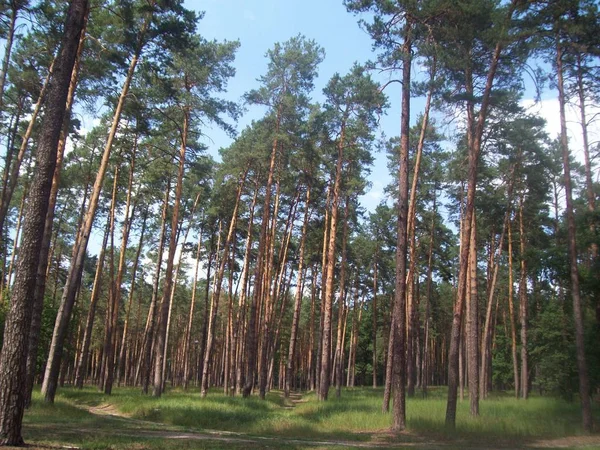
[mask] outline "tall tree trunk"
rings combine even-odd
[[[89,205],[83,222],[80,228],[77,249],[72,259],[61,299],[61,303],[56,320],[42,388],[42,392],[47,402],[53,402],[56,392],[63,347],[79,282],[79,274],[82,268],[89,239],[93,224],[104,179],[108,165],[113,142],[119,126],[122,111],[145,40],[145,36],[153,15],[149,12],[140,31],[138,41],[135,52],[131,60],[118,102],[115,109],[111,126],[95,181]]]
[[[338,315],[337,334],[335,356],[335,376],[336,398],[341,397],[341,391],[343,375],[343,357],[345,313],[346,309],[345,305],[346,297],[347,249],[349,217],[349,208],[350,198],[347,194],[345,200],[344,217],[342,239],[342,249],[341,247],[342,256],[340,273],[338,307]]]
[[[72,72],[66,104],[65,113],[58,145],[56,165],[53,176],[47,215],[46,215],[35,288],[31,321],[27,363],[27,376],[26,405],[29,406],[34,382],[43,308],[47,277],[46,276],[51,258],[50,249],[61,172],[67,140],[68,132],[71,121],[71,115],[79,74],[81,58],[85,42],[88,15],[86,15],[78,46],[76,58]],[[60,219],[57,231],[60,229]]]
[[[373,347],[372,364],[372,385],[373,389],[377,388],[377,368],[378,364],[377,347],[377,336],[378,326],[377,310],[378,272],[378,249],[376,249],[374,258],[373,277],[373,288],[372,311],[372,343]],[[354,372],[351,379],[354,383]]]
[[[515,397],[519,398],[520,389],[519,391],[520,383],[517,350],[517,327],[515,319],[514,308],[513,279],[513,266],[512,237],[512,226],[509,218],[508,227],[508,301],[511,330],[511,348],[513,367],[513,375],[514,381]]]
[[[19,172],[34,128],[40,111],[46,99],[46,94],[54,69],[55,62],[53,61],[40,91],[37,101],[31,114],[28,126],[22,138],[21,144],[15,161],[10,169],[10,175],[0,197],[0,229],[3,229],[13,195],[19,179]]]
[[[97,303],[100,296],[101,286],[105,255],[110,230],[111,216],[108,216],[102,245],[98,259],[91,295],[84,334],[82,348],[79,359],[77,362],[75,378],[75,386],[80,389],[82,388],[87,367],[87,363],[93,328]]]
[[[410,97],[412,50],[412,31],[413,25],[411,20],[407,19],[404,30],[402,49],[402,100],[401,123],[401,138],[399,158],[398,183],[399,188],[397,231],[398,229],[396,256],[396,274],[392,324],[393,344],[392,356],[393,360],[392,382],[393,410],[392,431],[398,432],[404,429],[406,425],[405,396],[406,332],[406,288],[408,237],[407,233],[408,221],[408,166],[410,122]]]
[[[560,37],[557,34],[556,51],[556,67],[558,83],[561,131],[560,136],[560,142],[562,150],[564,177],[567,224],[567,228],[572,299],[575,328],[577,364],[579,376],[579,390],[582,407],[582,417],[583,427],[586,432],[591,432],[593,428],[593,422],[590,398],[590,390],[585,351],[583,316],[580,294],[579,275],[577,261],[576,230],[572,201],[572,191],[570,169],[568,141],[566,122],[565,104],[566,100],[564,91],[563,70],[563,49]]]
[[[237,189],[234,209],[231,218],[227,235],[223,247],[223,252],[216,275],[214,289],[211,301],[211,306],[210,315],[208,323],[207,339],[204,354],[204,360],[201,395],[203,398],[207,396],[209,385],[208,372],[211,355],[218,309],[224,275],[225,267],[229,259],[229,250],[235,231],[237,222],[239,205],[246,178],[249,168],[246,168],[244,173],[241,178]]]
[[[527,283],[527,268],[525,250],[526,252],[526,239],[523,218],[523,196],[521,195],[519,206],[519,225],[520,247],[520,270],[519,293],[519,313],[521,329],[520,328],[521,346],[521,396],[524,400],[528,398],[528,376],[529,372],[528,367],[528,351],[527,347],[528,337],[528,306]]]
[[[127,361],[131,359],[127,353],[127,349],[130,315],[135,289],[137,271],[144,242],[144,237],[148,213],[147,208],[143,214],[142,223],[139,241],[131,273],[131,283],[129,292],[128,305],[124,325],[118,361],[119,382],[127,375],[128,367]],[[131,219],[129,226],[130,228],[132,220]]]
[[[500,265],[500,257],[502,253],[506,233],[510,219],[512,198],[512,192],[514,177],[514,165],[510,171],[510,178],[508,183],[507,196],[507,205],[500,238],[496,251],[492,248],[490,273],[491,271],[491,277],[487,294],[488,295],[484,328],[482,335],[481,352],[481,366],[479,386],[480,390],[480,397],[485,399],[488,394],[488,379],[491,378],[491,349],[492,317],[492,310],[498,276]]]
[[[252,302],[250,308],[246,347],[247,355],[247,360],[245,382],[243,393],[244,398],[248,397],[251,393],[255,382],[258,351],[257,325],[258,305],[264,292],[268,287],[263,286],[263,282],[268,238],[267,233],[270,215],[271,203],[271,193],[273,181],[278,144],[277,136],[273,142],[271,153],[268,176],[265,191],[265,196],[263,206],[263,211],[256,266],[254,276],[254,289]],[[281,109],[277,109],[275,137],[279,132],[281,117]]]
[[[184,361],[184,378],[183,382],[185,391],[188,389],[191,372],[190,358],[191,338],[191,333],[193,325],[194,314],[195,308],[197,287],[197,283],[202,244],[202,228],[199,233],[196,255],[196,259],[192,287],[192,293],[188,318],[188,322],[185,333],[184,342],[184,349],[183,353]]]
[[[470,243],[469,264],[469,289],[467,307],[466,329],[467,339],[467,354],[468,378],[470,405],[470,412],[472,416],[479,416],[479,372],[478,359],[479,326],[477,276],[477,260],[476,237],[476,220],[474,214],[472,220]]]
[[[408,377],[407,388],[407,395],[411,397],[414,396],[415,386],[415,378],[414,374],[415,370],[413,345],[415,329],[413,328],[414,319],[417,313],[413,286],[414,275],[416,268],[416,236],[415,229],[416,207],[416,197],[422,156],[428,124],[431,103],[434,87],[434,82],[436,71],[436,58],[434,57],[432,61],[432,66],[430,70],[430,85],[426,100],[424,114],[421,123],[421,127],[416,151],[410,195],[408,206],[407,231],[407,239],[409,247],[409,266],[406,284],[407,288],[407,303],[408,307],[407,316],[407,373]]]
[[[137,148],[137,133],[133,145],[130,164],[130,169],[123,224],[122,227],[122,236],[116,280],[114,287],[114,294],[111,307],[112,315],[109,328],[106,331],[106,340],[108,344],[106,359],[107,362],[106,367],[104,389],[104,394],[111,395],[115,371],[115,356],[117,345],[117,334],[119,312],[122,293],[122,285],[125,269],[125,259],[131,225],[135,208],[131,208],[131,202],[135,169],[135,155]],[[129,217],[130,213],[131,209],[131,217]]]
[[[19,10],[21,6],[20,2],[12,0],[14,1],[10,1],[10,15],[5,47],[4,52],[4,57],[2,62],[2,66],[0,70],[0,110],[2,110],[4,106],[4,95],[6,79],[10,61],[14,39],[17,19]]]
[[[296,344],[300,318],[300,314],[302,302],[304,281],[305,280],[304,257],[306,238],[308,230],[308,224],[310,216],[310,186],[307,186],[303,226],[302,228],[299,254],[298,281],[295,294],[293,315],[291,328],[287,362],[285,369],[284,397],[289,397],[294,369],[294,361],[297,342]]]
[[[330,382],[331,362],[331,339],[332,309],[334,290],[334,286],[335,252],[335,248],[338,220],[338,208],[341,185],[345,140],[345,122],[342,122],[338,146],[338,155],[337,159],[335,179],[333,187],[333,194],[331,200],[331,213],[328,236],[325,278],[323,310],[322,314],[323,320],[322,335],[321,362],[318,393],[317,394],[319,400],[323,401],[327,400]]]
[[[183,178],[184,174],[189,122],[190,118],[190,110],[188,107],[184,112],[184,120],[181,135],[181,140],[179,154],[179,164],[172,216],[168,253],[165,272],[163,292],[159,312],[159,319],[156,337],[155,354],[155,366],[153,392],[153,397],[160,397],[163,391],[164,373],[163,374],[164,364],[163,364],[165,353],[168,317],[171,291],[173,286],[173,269],[175,253],[177,245],[177,234],[179,218],[179,213],[183,187]]]
[[[44,228],[54,171],[56,164],[59,137],[65,112],[70,79],[75,61],[78,44],[88,10],[87,0],[73,0],[69,7],[57,66],[49,83],[45,117],[43,121],[36,156],[37,166],[30,190],[29,199],[26,210],[22,244],[10,306],[5,322],[2,351],[0,355],[0,445],[23,445],[23,440],[21,432],[26,387],[26,366],[33,297]]]
[[[243,361],[244,351],[244,344],[247,331],[245,328],[247,307],[246,302],[248,290],[247,286],[249,277],[251,251],[252,247],[252,232],[254,221],[255,210],[259,189],[258,176],[255,183],[255,188],[252,202],[249,209],[250,213],[246,237],[243,266],[240,283],[242,288],[239,300],[238,315],[236,319],[236,327],[235,329],[238,334],[238,340],[236,362],[236,389],[238,394],[242,393],[244,381],[244,366]]]
[[[455,428],[458,384],[458,358],[460,339],[460,331],[467,288],[466,283],[469,252],[469,247],[472,219],[474,212],[474,207],[479,157],[483,138],[483,133],[489,109],[491,94],[504,43],[499,41],[494,49],[481,98],[481,104],[478,115],[477,120],[468,120],[468,135],[472,136],[468,151],[468,184],[464,223],[465,231],[461,237],[460,264],[456,300],[454,308],[448,360],[448,397],[446,413],[446,425],[451,428]],[[518,0],[512,0],[507,17],[507,23],[511,20]],[[467,93],[472,93],[472,80],[471,87]]]
[[[156,270],[154,275],[151,302],[149,308],[142,345],[142,350],[138,364],[136,380],[141,376],[142,390],[146,395],[149,391],[149,387],[152,369],[152,361],[154,333],[156,326],[156,308],[158,301],[158,295],[163,254],[166,237],[167,215],[170,192],[170,176],[167,176],[167,183],[161,216],[161,230],[158,244],[156,264]]]

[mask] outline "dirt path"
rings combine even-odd
[[[458,439],[449,441],[439,437],[426,436],[408,432],[395,435],[388,432],[377,432],[365,434],[369,439],[360,441],[332,439],[303,439],[274,436],[259,436],[227,431],[211,430],[194,431],[159,423],[132,418],[120,412],[114,405],[104,404],[93,406],[79,404],[77,407],[105,420],[115,420],[114,427],[98,426],[98,428],[89,425],[83,426],[66,425],[60,427],[60,434],[68,440],[74,436],[89,435],[145,440],[145,439],[162,439],[172,441],[194,441],[215,442],[236,444],[243,447],[247,443],[249,447],[290,448],[367,448],[396,449],[400,448],[431,449],[497,449],[520,448],[538,449],[563,448],[600,449],[600,435],[567,437],[558,439],[544,439],[521,442],[509,441],[487,442],[483,443],[476,440],[464,440]],[[303,402],[302,396],[294,395],[284,403],[284,408],[294,408],[297,403]],[[78,447],[68,446],[30,446],[29,448],[51,449],[66,448],[73,449]],[[48,426],[44,424],[30,424],[29,427],[42,431]]]

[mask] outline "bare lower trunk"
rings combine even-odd
[[[65,111],[58,148],[56,166],[54,171],[49,201],[48,211],[46,216],[38,269],[33,303],[27,361],[27,378],[26,405],[29,406],[35,377],[36,363],[38,350],[45,290],[46,290],[47,272],[51,262],[50,248],[53,230],[54,218],[60,181],[60,177],[66,145],[69,127],[71,122],[71,113],[78,81],[81,56],[84,47],[87,22],[86,16],[80,38],[75,62],[71,76]],[[60,221],[56,229],[60,229]]]
[[[113,142],[119,126],[121,114],[144,42],[145,34],[151,19],[151,13],[149,13],[140,32],[138,43],[135,54],[133,55],[113,117],[112,123],[98,171],[89,205],[79,232],[79,242],[71,262],[63,292],[61,303],[56,320],[42,388],[42,392],[47,402],[53,402],[56,392],[63,347],[70,320],[76,293],[89,239],[93,224],[104,179],[108,165]]]
[[[478,310],[477,267],[476,230],[476,223],[475,216],[473,216],[471,230],[469,260],[469,289],[467,305],[466,331],[467,339],[467,354],[468,380],[470,404],[470,412],[472,416],[479,416],[479,389],[478,344],[479,333],[478,326],[479,315]]]
[[[298,274],[298,283],[296,289],[294,304],[293,316],[291,328],[287,362],[285,369],[284,397],[289,397],[294,368],[294,361],[296,349],[296,345],[302,301],[304,281],[304,253],[310,213],[310,186],[308,186],[306,196],[304,218],[300,244],[300,248]]]
[[[569,154],[565,108],[565,100],[563,76],[563,48],[559,38],[557,36],[557,50],[556,59],[558,82],[561,130],[560,141],[562,149],[566,206],[569,260],[571,280],[571,291],[573,303],[573,311],[575,328],[577,363],[579,378],[579,390],[582,407],[582,416],[583,428],[588,432],[593,431],[593,422],[590,398],[590,391],[585,350],[583,315],[581,304],[578,267],[577,262],[576,229],[572,201],[572,193]]]
[[[78,45],[88,9],[87,0],[73,0],[69,7],[57,67],[49,84],[45,115],[42,126],[36,154],[37,168],[31,185],[28,204],[25,213],[25,221],[22,244],[10,306],[6,319],[3,340],[4,344],[0,356],[0,445],[23,445],[23,439],[21,433],[26,387],[26,368],[31,320],[32,300],[34,296],[38,265],[53,176],[56,165],[58,144],[66,106],[69,84],[76,57]]]

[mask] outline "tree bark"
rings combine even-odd
[[[164,372],[163,372],[166,343],[167,327],[171,291],[173,284],[172,278],[175,253],[177,245],[177,233],[179,218],[179,213],[183,187],[183,178],[184,174],[189,122],[190,118],[190,110],[186,109],[184,113],[184,121],[181,136],[181,140],[179,154],[179,164],[172,216],[168,253],[165,272],[163,292],[159,312],[159,320],[156,337],[155,354],[155,365],[153,395],[155,397],[160,397],[163,391]]]
[[[81,58],[85,42],[88,15],[86,15],[78,46],[77,53],[72,73],[67,97],[65,113],[58,145],[56,165],[53,176],[48,209],[45,222],[36,281],[32,312],[29,343],[28,348],[26,406],[30,405],[35,375],[37,355],[38,351],[45,290],[50,259],[50,248],[61,173],[70,122],[73,103],[78,82]],[[60,229],[60,221],[57,229]]]
[[[478,323],[479,319],[478,308],[477,267],[476,228],[476,220],[474,214],[472,220],[470,243],[469,264],[469,290],[467,306],[467,321],[466,319],[468,380],[470,404],[470,414],[473,416],[479,416],[479,380],[478,353],[479,331]]]
[[[135,52],[131,60],[118,102],[114,112],[111,128],[105,145],[104,150],[85,217],[79,232],[79,238],[77,247],[72,259],[61,299],[61,303],[56,320],[42,388],[42,392],[47,402],[53,402],[56,392],[63,347],[79,282],[79,274],[82,268],[92,227],[108,164],[113,142],[118,129],[123,108],[143,46],[146,32],[150,24],[153,13],[149,12],[140,32]]]
[[[39,259],[53,176],[55,170],[60,132],[63,123],[70,80],[76,57],[78,44],[88,10],[88,2],[84,0],[73,0],[69,6],[57,67],[53,73],[49,85],[46,112],[43,122],[36,155],[37,166],[30,190],[29,199],[25,214],[22,245],[10,307],[6,319],[3,339],[4,343],[0,357],[0,445],[23,445],[23,440],[21,432],[26,387],[26,367],[32,305]]]
[[[296,349],[301,307],[302,303],[304,280],[304,256],[307,232],[310,215],[310,186],[307,186],[303,226],[302,228],[299,254],[298,281],[295,294],[293,315],[291,328],[287,362],[285,369],[284,397],[289,397],[294,369],[294,361]]]
[[[579,376],[579,390],[582,407],[582,417],[583,427],[586,432],[593,432],[593,422],[590,397],[590,391],[585,352],[585,347],[583,317],[580,294],[579,275],[577,261],[576,230],[572,201],[572,192],[568,142],[565,107],[565,99],[563,75],[563,47],[559,36],[557,36],[556,49],[556,67],[558,83],[557,84],[559,95],[560,119],[561,128],[560,139],[563,161],[568,241],[571,288],[575,329],[577,364]]]
[[[248,170],[247,167],[244,173],[240,179],[237,191],[234,209],[231,218],[227,235],[223,247],[223,253],[219,265],[215,280],[215,284],[211,302],[210,316],[208,324],[207,339],[204,355],[204,361],[202,381],[201,396],[203,399],[207,395],[209,386],[208,379],[208,372],[211,355],[218,309],[224,275],[225,267],[229,259],[229,250],[235,231],[237,222],[239,205]]]
[[[405,396],[406,332],[406,290],[408,230],[408,170],[410,119],[410,96],[412,53],[412,23],[408,18],[405,25],[402,48],[402,97],[401,130],[398,178],[399,189],[397,231],[398,229],[396,256],[396,274],[392,325],[393,341],[393,365],[392,376],[393,418],[391,428],[394,432],[402,431],[406,425]]]
[[[331,337],[332,309],[334,290],[334,284],[333,280],[335,265],[335,248],[338,220],[338,208],[341,185],[343,160],[344,160],[345,132],[345,122],[342,122],[341,130],[338,145],[338,158],[337,158],[335,179],[333,187],[333,194],[331,200],[331,213],[327,249],[326,267],[325,274],[325,291],[322,318],[323,316],[321,360],[318,394],[318,400],[323,401],[327,400],[330,382],[331,362]]]
[[[152,354],[154,334],[156,323],[156,307],[158,300],[158,295],[163,254],[166,236],[167,214],[170,192],[170,178],[168,176],[161,216],[161,229],[157,251],[156,269],[153,280],[153,284],[152,295],[145,327],[141,353],[138,365],[136,380],[141,376],[142,380],[142,392],[146,394],[148,393],[152,368]]]

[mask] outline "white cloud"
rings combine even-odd
[[[526,99],[521,102],[522,106],[526,108],[528,112],[538,115],[546,120],[546,130],[551,139],[557,138],[560,133],[560,116],[559,103],[557,98],[551,98],[536,102],[531,99]],[[579,106],[568,104],[566,110],[567,131],[569,138],[569,146],[572,153],[578,161],[583,162],[583,142]],[[588,139],[590,146],[600,141],[600,121],[593,121],[588,127]],[[588,122],[594,115],[600,115],[600,107],[590,105],[586,107],[586,114]]]

